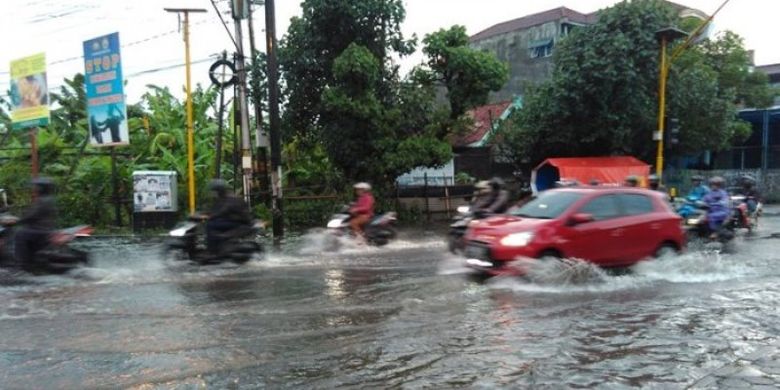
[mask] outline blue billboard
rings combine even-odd
[[[122,66],[120,53],[119,32],[84,41],[85,80],[90,141],[93,146],[112,146],[129,144],[129,135],[125,99],[123,88]]]

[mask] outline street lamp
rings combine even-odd
[[[203,13],[208,12],[204,9],[186,8],[165,8],[164,10],[171,13],[184,14],[184,31],[185,53],[186,83],[186,93],[187,131],[187,150],[188,172],[188,203],[190,215],[195,213],[195,185],[194,162],[194,137],[193,114],[191,90],[190,52],[189,33],[189,13]]]
[[[661,179],[663,171],[664,155],[663,141],[665,126],[666,82],[670,65],[667,61],[667,45],[675,40],[689,36],[686,32],[673,27],[669,27],[660,30],[655,33],[656,38],[660,41],[661,56],[659,70],[659,99],[658,122],[658,129],[654,134],[653,138],[657,143],[656,175]]]

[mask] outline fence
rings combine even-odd
[[[695,175],[700,175],[706,178],[716,176],[720,176],[727,180],[727,187],[738,187],[740,184],[740,178],[745,175],[749,175],[755,178],[757,182],[757,187],[764,197],[766,201],[775,202],[780,201],[780,170],[742,169],[734,169],[730,170],[711,170],[707,171],[693,170],[679,170],[665,173],[665,184],[669,189],[673,187],[677,189],[678,194],[685,194],[690,190],[691,184],[690,178]]]

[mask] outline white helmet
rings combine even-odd
[[[361,182],[354,184],[353,188],[356,189],[368,191],[372,190],[371,189],[371,185],[368,183],[364,182]]]

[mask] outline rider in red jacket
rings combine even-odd
[[[357,237],[362,238],[364,233],[364,226],[369,223],[374,214],[374,198],[371,193],[371,186],[367,183],[362,182],[354,185],[353,187],[357,198],[351,207],[349,211],[352,217],[350,220],[350,227]]]

